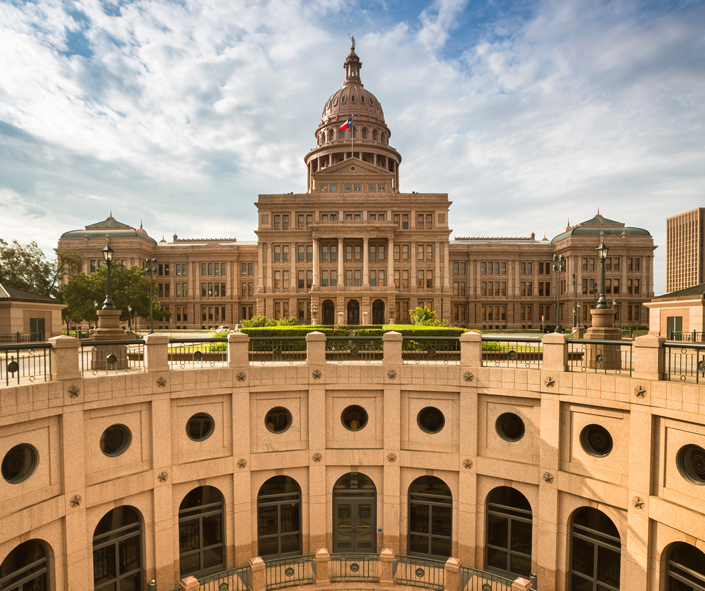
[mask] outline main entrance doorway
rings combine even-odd
[[[347,307],[347,325],[359,325],[359,302],[356,300],[349,300]]]
[[[338,553],[372,553],[376,552],[376,489],[372,481],[362,473],[348,473],[340,478],[335,484],[333,492],[334,531],[333,552]]]
[[[330,300],[325,300],[322,304],[322,324],[327,325],[335,325],[335,307],[334,303]]]
[[[386,323],[384,322],[385,306],[384,301],[380,300],[374,300],[372,308],[372,323],[376,325],[382,324]]]

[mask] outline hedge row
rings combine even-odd
[[[285,326],[244,328],[240,331],[253,337],[280,337],[303,336],[313,331],[321,332],[329,336],[382,336],[385,332],[396,331],[406,336],[448,336],[452,337],[459,336],[465,332],[463,328],[451,327],[442,327],[407,325],[363,326],[344,326],[332,328],[327,326],[307,325],[305,326]]]

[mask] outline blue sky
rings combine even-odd
[[[0,2],[0,236],[5,239],[36,240],[48,253],[61,233],[105,218],[110,210],[124,223],[143,226],[153,236],[254,238],[256,194],[305,191],[304,153],[316,143],[313,135],[326,99],[341,85],[349,32],[357,38],[364,84],[382,103],[394,146],[402,153],[401,190],[449,192],[453,235],[554,236],[567,224],[591,219],[598,207],[605,216],[651,231],[656,241],[655,290],[662,294],[665,283],[665,218],[705,204],[705,8],[704,2],[567,0],[505,1],[439,0],[432,2],[395,0],[165,1],[36,0]]]

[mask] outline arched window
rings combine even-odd
[[[30,540],[15,547],[7,556],[0,567],[0,588],[4,591],[41,591],[49,589],[47,554],[43,543],[36,540]]]
[[[95,528],[93,539],[93,555],[94,587],[95,591],[102,590],[126,589],[137,590],[142,588],[142,522],[139,512],[130,506],[121,506],[112,510],[103,517]]]
[[[372,140],[375,141],[377,140],[377,132],[378,131],[374,130],[372,132]]]
[[[381,133],[381,143],[384,144],[386,143],[386,137],[384,133]]]
[[[705,554],[696,547],[686,543],[679,542],[673,545],[669,550],[667,569],[668,569],[668,578],[665,586],[666,591],[705,591]]]
[[[618,530],[610,518],[600,511],[590,507],[583,507],[575,512],[571,525],[570,591],[615,591],[619,589],[620,580],[621,542]]]
[[[334,130],[330,130],[330,141],[334,141],[335,139],[335,132]]]
[[[498,487],[492,491],[488,497],[487,510],[486,562],[487,569],[511,576],[529,576],[531,572],[532,526],[532,511],[529,502],[521,492],[509,487]]]
[[[179,544],[180,578],[192,575],[198,577],[225,569],[223,502],[223,498],[219,490],[210,486],[201,486],[188,493],[181,503],[179,510]]]
[[[363,128],[362,131],[362,139],[367,139],[367,128]]]
[[[300,555],[302,551],[301,534],[301,491],[297,482],[288,476],[276,476],[266,481],[262,486],[258,494],[258,540],[259,556],[271,558]]]
[[[452,544],[452,495],[448,486],[441,479],[431,476],[423,476],[413,481],[409,489],[409,516],[408,539],[408,554],[439,558],[446,558],[451,556]]]
[[[341,553],[359,552],[372,553],[376,551],[376,489],[372,480],[362,473],[349,473],[339,478],[333,489],[333,500],[334,552]]]

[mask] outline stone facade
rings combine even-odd
[[[145,372],[80,377],[79,342],[66,336],[53,339],[52,381],[0,388],[0,458],[18,444],[31,444],[37,452],[34,471],[19,483],[0,478],[0,563],[21,543],[38,539],[47,547],[50,590],[91,589],[95,566],[94,533],[108,512],[122,507],[139,515],[140,581],[156,580],[159,589],[172,589],[180,578],[180,565],[189,549],[179,515],[184,498],[199,487],[214,487],[221,496],[223,554],[221,570],[247,564],[257,553],[267,528],[257,521],[261,488],[274,477],[290,477],[300,489],[300,548],[292,555],[307,555],[324,548],[335,553],[335,485],[346,475],[372,480],[375,515],[373,551],[409,555],[409,490],[420,477],[436,477],[450,491],[452,517],[446,590],[455,591],[452,575],[458,564],[483,569],[488,568],[488,498],[499,486],[519,491],[530,505],[530,561],[541,591],[569,589],[571,523],[578,509],[591,507],[609,518],[618,532],[618,589],[659,591],[665,588],[669,551],[677,541],[705,549],[705,502],[701,487],[682,475],[677,459],[685,445],[705,446],[705,385],[663,381],[664,339],[648,336],[634,340],[632,376],[569,372],[566,335],[549,335],[544,339],[542,369],[488,368],[482,360],[480,335],[463,334],[459,358],[451,363],[409,363],[402,351],[401,334],[386,334],[383,359],[373,363],[326,362],[324,335],[308,335],[307,361],[295,364],[249,363],[246,335],[230,335],[226,365],[210,369],[183,370],[168,361],[167,336],[150,334],[145,341]],[[585,428],[596,423],[612,434],[612,452],[601,457],[587,452],[581,438]],[[102,448],[106,430],[117,424],[128,428],[132,439],[122,454],[107,455]],[[500,432],[498,419],[507,411],[519,416],[525,427],[522,438],[511,441]],[[190,417],[207,412],[215,424],[210,436],[198,442],[188,428]],[[351,430],[342,423],[343,411],[352,404],[364,407],[368,418],[363,428]],[[442,412],[445,424],[433,434],[422,427],[420,412],[430,406]],[[278,432],[266,422],[269,410],[279,407],[290,411],[290,426]]]
[[[173,313],[169,324],[157,323],[158,328],[213,328],[223,324],[231,325],[258,314],[273,318],[294,317],[307,324],[314,320],[310,310],[318,310],[316,322],[327,324],[374,324],[409,321],[409,310],[424,304],[437,312],[438,317],[453,325],[482,328],[539,328],[556,325],[558,289],[560,293],[562,327],[573,325],[574,302],[581,302],[580,325],[589,327],[596,297],[599,268],[596,251],[602,233],[610,250],[607,298],[617,300],[617,324],[636,325],[648,323],[647,310],[642,305],[653,297],[653,240],[649,232],[598,215],[578,225],[569,225],[553,239],[515,238],[451,237],[449,197],[444,193],[403,193],[400,188],[400,155],[389,143],[390,135],[379,100],[363,86],[360,77],[361,61],[352,49],[344,64],[346,76],[342,87],[327,100],[315,136],[317,145],[306,154],[307,192],[303,194],[258,195],[257,243],[232,239],[184,239],[174,235],[172,242],[152,240],[140,226],[138,230],[111,218],[62,235],[58,246],[85,252],[87,272],[103,263],[99,252],[109,240],[117,260],[142,266],[147,258],[158,258],[159,301]],[[565,256],[565,272],[559,277],[552,270],[553,255]],[[352,117],[352,127],[339,129]]]

